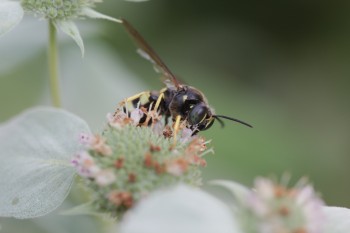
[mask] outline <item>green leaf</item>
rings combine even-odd
[[[324,212],[326,216],[326,220],[325,233],[346,233],[350,232],[350,209],[339,207],[324,207]]]
[[[0,36],[1,36],[12,29],[22,20],[24,13],[22,8],[19,2],[5,1],[0,1]]]
[[[215,232],[226,233],[236,233],[240,232],[229,208],[219,200],[205,192],[182,184],[169,189],[157,191],[152,194],[143,200],[133,209],[126,215],[120,225],[120,233],[177,233],[179,232],[194,233],[198,232],[203,233],[211,233]]]
[[[83,215],[88,215],[100,217],[107,217],[111,216],[105,213],[97,212],[95,207],[94,207],[92,202],[88,202],[83,204],[82,204],[69,209],[61,212],[61,213],[59,214],[68,216]]]
[[[221,186],[227,189],[235,198],[237,202],[242,204],[243,203],[246,201],[246,198],[251,191],[246,187],[236,182],[225,180],[212,180],[214,181],[210,181],[208,184]]]
[[[84,55],[84,46],[83,41],[80,34],[78,29],[74,22],[66,20],[67,21],[55,21],[55,26],[72,38],[77,44],[81,51],[83,57]]]
[[[90,133],[89,128],[85,121],[74,115],[65,111],[52,108],[36,108],[25,112],[0,127],[0,177],[0,217],[32,218],[44,215],[56,209],[64,200],[68,194],[75,174],[75,169],[70,165],[70,161],[76,152],[82,149],[79,140],[80,133]]]
[[[119,23],[122,23],[122,21],[118,19],[105,15],[94,10],[90,8],[86,7],[84,9],[83,7],[81,14],[86,16],[90,18],[103,19],[104,19]]]

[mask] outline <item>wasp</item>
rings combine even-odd
[[[253,127],[251,125],[235,118],[222,115],[215,114],[214,110],[210,107],[206,98],[202,92],[191,86],[182,84],[170,70],[134,27],[125,19],[121,19],[122,24],[128,33],[137,45],[141,55],[152,62],[156,69],[158,71],[164,75],[166,87],[158,91],[145,91],[130,97],[120,103],[125,113],[128,113],[128,108],[132,107],[144,109],[148,112],[152,110],[160,115],[165,117],[165,124],[167,125],[170,118],[174,123],[173,127],[174,133],[174,139],[176,142],[176,135],[181,126],[188,128],[192,131],[192,136],[199,132],[210,128],[216,119],[223,127],[224,124],[221,118],[237,122],[249,127]],[[145,114],[139,121],[140,124],[148,124],[149,117],[148,119]]]

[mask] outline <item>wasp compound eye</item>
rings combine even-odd
[[[197,104],[190,110],[188,120],[190,124],[195,125],[196,125],[202,122],[206,117],[208,113],[209,109],[205,105],[201,104]]]

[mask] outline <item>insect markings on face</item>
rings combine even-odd
[[[137,107],[145,109],[149,112],[154,111],[165,117],[165,124],[168,124],[168,119],[171,118],[174,123],[174,140],[176,143],[176,136],[181,126],[191,129],[193,131],[193,135],[203,130],[210,128],[216,119],[223,126],[224,124],[222,118],[240,123],[249,127],[253,127],[251,125],[235,118],[222,115],[216,115],[209,106],[205,97],[200,91],[193,87],[181,84],[175,76],[145,40],[129,22],[122,18],[121,21],[126,30],[139,48],[138,51],[156,66],[156,68],[167,80],[165,81],[166,87],[158,91],[145,91],[130,97],[121,102],[124,112],[129,114],[130,110],[137,108]],[[144,123],[148,124],[147,117],[145,116],[140,119],[140,124]]]

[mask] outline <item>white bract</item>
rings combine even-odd
[[[52,108],[37,108],[25,112],[4,124],[0,128],[0,217],[31,218],[44,215],[56,209],[64,200],[68,194],[76,173],[70,162],[75,153],[80,150],[79,135],[82,133],[90,133],[90,130],[86,122],[74,115],[65,111]]]
[[[349,233],[350,231],[350,209],[339,207],[324,207],[323,210],[324,214],[325,214],[327,219],[324,233]]]
[[[24,11],[31,13],[40,18],[43,18],[52,21],[56,28],[60,30],[72,38],[80,48],[82,55],[84,55],[84,45],[78,29],[73,20],[87,17],[97,19],[95,18],[110,20],[121,24],[121,21],[112,17],[100,13],[92,9],[95,3],[100,2],[99,0],[59,0],[55,1],[35,0],[22,0],[20,1],[0,0],[0,36],[11,30],[14,27],[22,20]]]
[[[192,233],[236,233],[240,232],[237,227],[230,209],[219,200],[203,191],[182,184],[169,189],[157,191],[144,199],[132,210],[126,215],[120,225],[120,233],[177,233],[181,232]]]
[[[241,184],[238,183],[233,181],[223,180],[214,180],[210,182],[211,185],[215,185],[220,186],[228,190],[232,194],[235,199],[236,203],[239,205],[243,203],[244,202],[251,191],[246,187]]]
[[[24,12],[19,2],[15,2],[2,0],[0,2],[0,36],[1,36],[12,29],[22,20]]]

